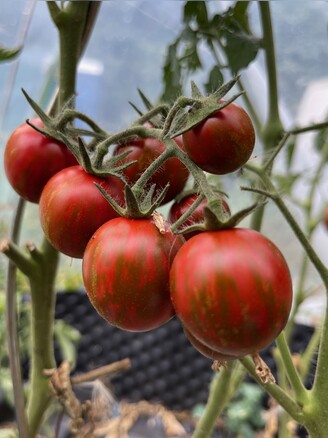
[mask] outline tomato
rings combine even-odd
[[[239,228],[226,230],[203,232],[188,240],[176,256],[171,269],[170,278],[171,298],[177,314],[186,329],[201,342],[210,348],[228,355],[241,356],[254,353],[270,344],[282,330],[287,322],[292,304],[292,285],[290,273],[286,262],[281,252],[268,238],[253,230]]]
[[[164,224],[166,231],[161,233],[155,224],[153,218],[141,219],[129,219],[121,217],[107,222],[95,232],[88,244],[83,257],[82,270],[85,289],[91,302],[99,314],[112,325],[128,331],[147,331],[158,327],[172,318],[175,313],[171,302],[169,290],[169,270],[175,255],[184,242],[183,238],[174,235],[168,228],[168,223]]]
[[[244,165],[250,157],[254,148],[255,142],[255,133],[252,121],[244,109],[234,103],[230,103],[229,105],[211,115],[193,128],[183,134],[183,141],[186,151],[191,159],[202,169],[207,172],[214,174],[227,174],[235,171]]]
[[[184,332],[189,341],[197,351],[198,351],[204,356],[214,361],[214,360],[222,362],[230,360],[238,359],[234,356],[229,356],[214,350],[210,348],[205,345],[192,335],[192,333],[185,328],[184,327]]]
[[[173,203],[169,211],[168,216],[168,220],[172,223],[176,222],[191,206],[197,198],[199,196],[196,194],[188,194],[181,199]],[[204,198],[198,206],[185,222],[183,223],[182,227],[184,227],[204,222],[204,208],[207,204],[207,200]],[[218,197],[222,200],[222,205],[223,213],[228,216],[230,215],[230,209],[226,201],[223,199],[222,194],[218,193]],[[184,238],[187,240],[202,231],[194,231],[183,234]]]
[[[77,161],[74,156],[64,144],[56,140],[41,134],[26,123],[23,123],[14,130],[9,138],[4,151],[4,166],[7,177],[12,187],[20,196],[26,200],[34,203],[38,203],[43,188],[49,179],[60,170],[69,166],[76,165]],[[32,119],[31,123],[39,127],[44,126],[40,119]]]
[[[116,148],[114,155],[130,151],[129,155],[122,160],[121,164],[136,160],[137,162],[124,169],[123,173],[129,184],[135,183],[144,171],[165,149],[165,144],[154,138],[148,138],[144,139],[136,138],[127,143],[119,144]],[[162,204],[165,204],[175,198],[184,188],[188,178],[189,172],[185,166],[177,158],[173,157],[165,161],[163,165],[149,180],[149,185],[156,184],[156,189],[164,188],[169,183],[170,185]],[[174,140],[182,147],[182,140],[179,138]]]
[[[62,170],[51,178],[45,186],[40,198],[39,209],[41,225],[46,236],[52,245],[61,252],[71,257],[82,258],[86,246],[93,233],[105,222],[119,216],[104,197],[94,183],[98,182],[114,199],[123,204],[124,196],[123,184],[117,177],[100,178],[86,173],[81,166],[74,166]]]

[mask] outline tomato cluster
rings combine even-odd
[[[46,237],[55,248],[68,256],[82,259],[82,272],[84,285],[91,302],[100,315],[111,324],[128,331],[147,331],[158,327],[176,315],[181,321],[188,339],[199,352],[213,360],[224,361],[255,353],[272,342],[284,327],[288,319],[292,301],[292,285],[288,266],[279,249],[263,235],[250,229],[235,228],[208,230],[204,209],[207,205],[207,198],[202,199],[197,208],[188,216],[187,212],[199,196],[196,191],[185,195],[183,191],[190,174],[182,160],[170,156],[147,182],[161,188],[170,185],[162,204],[174,200],[168,211],[168,220],[155,212],[150,216],[139,218],[123,217],[118,209],[114,209],[95,184],[96,182],[120,207],[127,203],[126,183],[131,187],[149,166],[165,149],[165,144],[154,138],[131,138],[128,143],[117,144],[113,156],[130,151],[119,164],[137,161],[122,171],[122,179],[115,176],[100,177],[86,172],[63,144],[44,136],[27,125],[22,125],[10,136],[5,153],[5,167],[9,180],[17,192],[27,200],[39,202],[40,222]],[[226,174],[236,170],[248,160],[254,148],[255,138],[253,125],[247,113],[232,102],[174,140],[178,147],[201,169],[214,174]],[[217,193],[224,219],[230,217],[230,209],[221,191]],[[183,215],[186,219],[175,235],[169,227]],[[200,231],[187,232],[188,226],[201,224]]]

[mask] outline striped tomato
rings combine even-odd
[[[104,223],[111,219],[120,216],[111,206],[94,183],[99,184],[114,198],[120,203],[124,202],[124,185],[117,177],[113,176],[102,178],[89,174],[80,166],[72,166],[59,172],[48,181],[42,192],[39,204],[39,212],[41,225],[46,237],[57,250],[73,258],[82,258],[86,246],[93,233]]]
[[[136,138],[127,143],[119,144],[115,150],[114,155],[120,154],[129,151],[129,155],[122,160],[121,164],[127,163],[135,160],[136,162],[123,170],[123,173],[129,184],[134,184],[151,163],[166,149],[164,143],[154,138],[148,138],[144,139]],[[165,161],[159,170],[152,175],[148,182],[149,185],[156,184],[157,189],[163,189],[169,182],[169,187],[162,204],[164,204],[174,199],[185,187],[189,174],[189,172],[182,162],[174,156]],[[174,139],[178,145],[183,149],[183,145],[181,137]]]
[[[236,359],[237,358],[231,355],[226,355],[217,351],[214,350],[208,347],[192,335],[191,332],[184,328],[184,332],[187,338],[193,347],[200,353],[204,356],[214,361],[225,362],[227,361]]]
[[[176,222],[182,215],[188,211],[188,210],[198,198],[197,192],[192,194],[188,194],[180,199],[175,201],[171,206],[168,215],[168,220],[172,223]],[[207,204],[207,200],[205,197],[198,206],[183,224],[180,228],[183,228],[191,225],[200,224],[204,223],[204,208]],[[222,207],[224,217],[229,217],[231,213],[228,203],[225,200],[220,192],[218,192],[217,195],[222,201]],[[195,235],[200,233],[200,230],[190,232],[182,234],[186,240],[188,240]]]
[[[141,219],[129,219],[121,217],[107,222],[97,230],[87,245],[84,255],[82,267],[84,286],[91,302],[100,315],[111,324],[125,330],[132,331],[147,331],[158,327],[172,318],[175,313],[171,302],[169,290],[169,270],[174,257],[184,241],[182,237],[173,235],[168,229],[168,224],[164,220],[162,228],[157,226],[153,218]]]
[[[284,257],[275,245],[263,235],[251,229],[230,229],[221,231],[205,232],[197,235],[188,240],[178,253],[172,265],[170,276],[171,297],[177,314],[186,329],[199,341],[212,349],[227,355],[241,356],[257,352],[271,343],[283,329],[288,319],[292,302],[292,285],[290,273]]]
[[[241,107],[234,103],[230,103],[229,105],[211,115],[193,128],[183,134],[183,141],[185,149],[189,156],[199,167],[207,172],[214,174],[226,174],[236,171],[246,163],[250,157],[253,151],[255,143],[255,131],[252,121],[246,111]]]

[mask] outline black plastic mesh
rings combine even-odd
[[[91,305],[84,291],[75,293],[59,293],[57,299],[56,318],[63,319],[79,330],[82,336],[78,346],[78,360],[75,373],[83,372],[127,357],[131,359],[132,365],[131,369],[118,375],[112,379],[114,393],[118,399],[124,399],[135,402],[141,400],[160,402],[170,409],[177,410],[191,409],[199,403],[205,403],[208,397],[209,385],[213,372],[211,368],[212,362],[194,349],[185,336],[178,318],[174,318],[166,324],[155,330],[143,333],[133,333],[124,331],[114,327],[101,318]],[[304,349],[313,332],[312,327],[302,326],[297,326],[293,336],[292,345],[292,351],[300,352]],[[275,375],[275,364],[270,353],[271,345],[260,353]],[[308,386],[312,385],[309,379]]]
[[[157,401],[172,409],[180,410],[193,408],[196,404],[206,402],[208,394],[208,386],[212,378],[211,360],[203,356],[194,349],[184,335],[180,322],[175,317],[164,325],[155,330],[143,333],[137,333],[127,332],[112,326],[100,317],[90,303],[84,291],[76,293],[63,293],[58,294],[56,309],[56,318],[64,320],[79,330],[82,336],[78,346],[78,359],[77,366],[74,372],[79,373],[128,357],[131,361],[132,365],[131,369],[120,374],[112,379],[114,392],[118,399],[125,399],[136,402],[143,399],[149,401]]]

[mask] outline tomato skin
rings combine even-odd
[[[121,160],[121,164],[136,160],[137,162],[124,169],[123,173],[129,184],[135,183],[144,171],[165,149],[165,144],[154,138],[147,138],[145,139],[137,138],[126,144],[119,144],[115,150],[114,155],[130,151],[129,155]],[[165,204],[175,198],[184,188],[188,178],[189,172],[185,166],[177,158],[173,157],[165,161],[164,165],[148,180],[148,187],[155,183],[157,190],[164,187],[169,183],[170,185],[162,204]],[[180,147],[183,147],[181,138],[174,139]]]
[[[234,360],[238,358],[237,357],[230,355],[226,355],[217,351],[214,350],[208,347],[201,342],[189,331],[185,328],[184,327],[184,332],[190,343],[192,344],[194,348],[204,356],[214,361],[214,360],[222,362],[230,360]]]
[[[290,273],[286,261],[276,246],[263,235],[253,230],[240,228],[202,233],[188,240],[178,253],[171,268],[170,279],[171,296],[176,312],[182,323],[197,339],[208,347],[228,355],[240,356],[254,353],[270,344],[286,325],[292,304],[292,285]]]
[[[127,331],[147,331],[158,327],[172,318],[175,313],[171,302],[169,290],[169,270],[175,255],[184,242],[183,238],[173,235],[168,229],[164,234],[160,233],[152,218],[142,219],[128,219],[121,217],[107,222],[95,232],[88,244],[83,257],[82,270],[84,285],[91,302],[99,314],[111,324]]]
[[[40,199],[39,208],[40,222],[46,237],[57,250],[73,258],[82,258],[86,245],[93,234],[102,224],[111,219],[120,216],[110,205],[93,182],[99,184],[121,204],[124,198],[123,185],[117,177],[100,178],[86,173],[81,166],[72,166],[61,171],[52,177],[45,186]]]
[[[7,142],[4,153],[4,166],[7,178],[13,188],[22,198],[33,203],[38,203],[43,188],[49,179],[55,174],[62,169],[73,165],[77,165],[77,160],[69,150],[66,145],[54,139],[48,137],[38,132],[26,123],[23,123],[13,131]],[[31,123],[38,127],[44,126],[40,119],[32,119]]]
[[[181,199],[173,203],[170,209],[168,214],[168,218],[169,222],[173,223],[177,221],[191,206],[197,198],[199,196],[196,194],[190,194],[185,196]],[[203,199],[199,205],[184,223],[182,226],[184,227],[204,222],[204,208],[207,204],[207,200]],[[223,198],[221,194],[218,194],[218,196],[222,201],[222,206],[224,214],[230,217],[230,209],[227,203]],[[192,232],[184,233],[183,236],[187,241],[192,237],[200,233],[202,231],[194,231]]]
[[[202,169],[207,172],[214,174],[227,174],[235,171],[245,164],[251,156],[255,143],[255,133],[252,121],[244,109],[234,103],[231,103],[213,114],[196,126],[183,134],[183,141],[186,151],[191,159]]]

